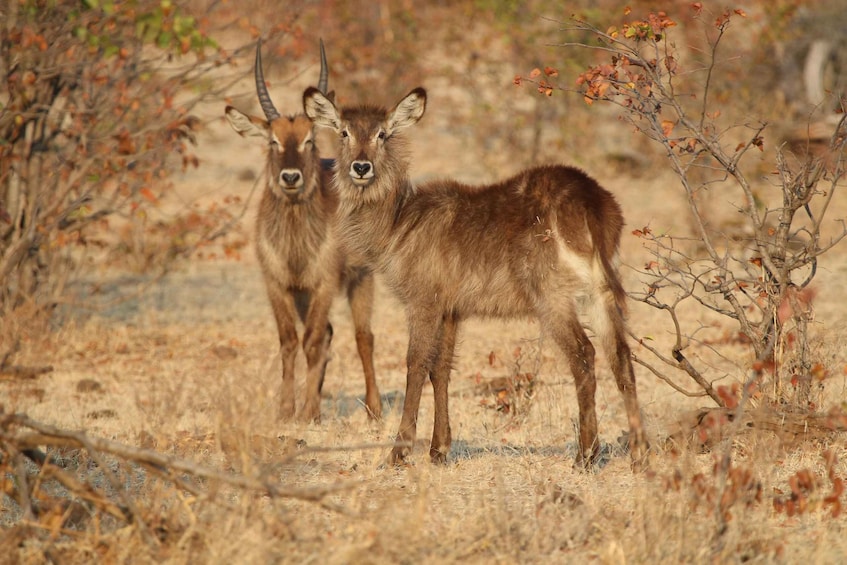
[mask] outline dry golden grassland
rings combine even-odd
[[[227,473],[258,477],[295,489],[339,487],[319,502],[272,496],[204,480],[198,497],[125,462],[112,462],[143,524],[123,525],[98,515],[60,526],[39,525],[30,530],[7,497],[1,514],[8,562],[37,563],[49,558],[71,562],[275,562],[366,563],[458,561],[485,562],[720,562],[757,561],[835,563],[847,552],[844,515],[834,517],[823,500],[832,491],[822,455],[827,449],[839,457],[833,472],[845,476],[847,455],[842,435],[812,434],[789,438],[768,431],[742,430],[707,453],[663,442],[684,415],[708,401],[683,397],[642,369],[638,370],[640,398],[656,453],[649,471],[634,475],[617,439],[626,426],[618,393],[602,358],[599,367],[598,414],[607,460],[593,473],[578,472],[571,467],[575,446],[575,394],[565,362],[531,323],[474,321],[464,328],[451,386],[454,447],[447,466],[431,466],[425,449],[432,418],[432,394],[424,396],[418,445],[410,467],[395,469],[384,464],[398,421],[404,386],[405,321],[400,306],[380,288],[374,322],[379,382],[387,407],[383,423],[368,423],[361,401],[363,386],[346,304],[339,300],[332,313],[336,329],[320,425],[282,424],[275,419],[279,369],[275,331],[256,263],[248,256],[240,262],[195,262],[149,289],[141,298],[72,322],[54,334],[31,339],[24,360],[32,365],[52,365],[54,370],[33,380],[0,381],[6,412],[26,412],[34,420],[182,458]],[[833,371],[815,397],[823,408],[842,403],[845,394],[843,332],[838,313],[843,290],[833,282],[844,266],[840,257],[821,274],[817,334]],[[820,508],[792,516],[775,511],[773,501],[791,495],[790,477],[807,468],[820,478],[809,500]],[[60,453],[81,478],[102,486],[102,471],[84,452],[67,448]],[[635,333],[662,340],[661,317],[634,304],[630,320]],[[629,209],[649,187],[641,181],[621,178],[610,183]],[[744,350],[738,347],[738,357],[715,367],[713,378],[728,384],[743,374]],[[727,454],[737,472],[724,483],[714,464]],[[625,240],[625,263],[640,262],[638,239]],[[639,284],[629,271],[627,286]]]
[[[361,400],[364,388],[347,305],[339,299],[333,308],[334,339],[319,424],[280,423],[276,417],[280,372],[276,331],[256,260],[249,251],[238,261],[191,260],[182,270],[146,286],[142,276],[116,272],[92,274],[103,286],[144,287],[139,297],[90,312],[70,309],[67,323],[48,335],[27,335],[15,363],[53,368],[33,378],[0,378],[0,401],[6,414],[23,413],[40,422],[162,454],[229,477],[244,477],[275,486],[271,491],[198,476],[190,466],[170,477],[186,481],[183,486],[127,459],[70,446],[53,451],[71,473],[134,511],[132,524],[93,508],[58,508],[52,518],[28,519],[8,496],[2,497],[0,544],[1,563],[447,563],[649,563],[728,562],[841,563],[847,553],[847,517],[833,514],[833,477],[847,477],[845,435],[795,427],[791,433],[730,424],[708,451],[668,437],[700,439],[687,417],[710,400],[684,396],[636,364],[639,394],[654,452],[648,471],[634,474],[619,437],[627,427],[622,403],[604,359],[598,357],[598,417],[605,458],[594,472],[574,471],[576,403],[572,379],[562,356],[531,322],[471,321],[462,328],[451,386],[453,450],[445,466],[430,465],[427,446],[432,422],[432,391],[424,391],[416,450],[409,466],[398,469],[384,465],[400,418],[405,382],[406,321],[400,305],[379,286],[374,321],[377,376],[386,411],[382,423],[369,423]],[[648,224],[655,230],[684,229],[688,212],[674,177],[661,173],[623,175],[610,170],[610,162],[554,147],[564,161],[581,165],[619,197],[629,222],[622,247],[623,279],[628,291],[645,288],[637,272],[652,257],[628,231]],[[816,353],[827,372],[813,391],[821,411],[844,405],[847,395],[844,312],[847,247],[840,246],[820,260],[812,331]],[[204,166],[178,179],[183,203],[232,192],[247,198],[259,171],[261,144],[244,143],[223,123],[223,105],[210,109],[198,150]],[[449,96],[435,86],[428,115],[411,137],[415,176],[450,175],[490,180],[516,171],[518,164],[445,132]],[[693,309],[685,314],[706,328],[686,352],[707,368],[706,376],[718,386],[744,381],[751,361],[747,348],[730,343],[738,328]],[[669,352],[668,320],[656,311],[633,302],[628,319],[634,334]],[[64,490],[47,480],[38,487],[45,500],[62,499]],[[832,218],[847,215],[847,200],[837,195]],[[784,508],[794,492],[793,512]],[[252,235],[250,212],[244,230]],[[682,387],[697,389],[677,375]],[[647,355],[633,342],[634,355]],[[6,475],[7,492],[16,479]]]

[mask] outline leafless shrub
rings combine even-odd
[[[806,406],[817,366],[811,355],[808,328],[812,315],[813,288],[809,286],[815,276],[819,259],[847,236],[847,226],[825,237],[824,228],[832,200],[847,172],[844,150],[847,145],[847,121],[840,119],[825,154],[797,161],[777,147],[774,158],[775,182],[766,187],[758,186],[744,160],[751,152],[764,149],[766,123],[722,124],[720,106],[712,100],[710,89],[718,71],[719,48],[730,23],[746,16],[740,9],[710,16],[697,2],[693,7],[710,41],[702,67],[682,58],[670,37],[675,23],[664,11],[605,30],[577,18],[563,25],[564,31],[590,34],[598,43],[566,43],[562,45],[596,49],[606,60],[579,75],[580,92],[588,105],[602,100],[619,106],[627,122],[664,149],[690,209],[692,234],[687,237],[655,232],[649,225],[634,231],[654,257],[638,271],[647,282],[645,290],[629,293],[632,297],[667,314],[674,341],[669,352],[662,351],[647,340],[635,337],[660,365],[684,372],[697,383],[699,391],[724,408],[732,390],[719,391],[685,353],[701,328],[686,326],[679,313],[692,304],[737,324],[740,342],[752,349],[754,357],[744,386],[734,391],[745,399],[761,390],[768,375],[775,379],[773,401],[785,402],[784,390],[797,386],[796,406]],[[705,193],[721,187],[727,208],[721,213],[743,217],[743,227],[722,229],[710,223],[702,205]],[[533,81],[544,95],[556,91],[554,68],[515,81]],[[669,383],[669,376],[652,361],[640,357],[635,360]]]

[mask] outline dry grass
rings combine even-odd
[[[792,517],[773,511],[773,497],[790,492],[789,478],[801,469],[810,469],[821,478],[820,490],[809,499],[822,500],[829,490],[822,453],[829,448],[840,457],[834,471],[844,477],[847,454],[842,439],[831,435],[785,443],[767,429],[739,435],[704,455],[691,449],[663,450],[659,441],[686,409],[662,384],[642,377],[641,393],[657,452],[649,473],[633,474],[616,438],[625,425],[617,392],[603,365],[598,402],[602,435],[608,457],[600,470],[587,474],[572,470],[575,406],[571,380],[561,360],[542,342],[526,340],[538,332],[532,324],[470,323],[459,351],[451,398],[455,447],[447,466],[431,466],[422,443],[408,468],[396,469],[383,465],[402,401],[405,324],[397,304],[381,290],[376,323],[379,381],[390,407],[382,424],[369,424],[359,398],[362,387],[349,319],[342,304],[335,308],[336,342],[327,380],[321,425],[279,424],[275,418],[277,379],[274,332],[255,265],[245,264],[202,265],[162,283],[162,296],[202,278],[231,298],[227,304],[183,304],[180,313],[157,307],[155,299],[139,304],[138,315],[122,319],[99,317],[80,321],[47,338],[24,344],[22,361],[53,364],[54,371],[33,379],[1,381],[5,408],[63,427],[180,457],[223,472],[270,478],[292,488],[345,484],[321,504],[201,483],[205,494],[198,497],[126,464],[114,467],[125,476],[126,491],[152,536],[136,524],[126,525],[98,514],[22,523],[17,506],[5,497],[1,516],[6,559],[21,563],[59,561],[378,563],[413,562],[604,562],[795,561],[836,562],[847,549],[844,517],[832,518],[828,507]],[[491,406],[499,389],[479,385],[511,376],[519,369],[536,373],[532,394],[507,413]],[[722,486],[713,469],[719,454],[731,452],[734,466],[749,471],[759,492],[748,484]],[[78,451],[61,453],[79,478],[102,485],[99,468]],[[431,396],[425,396],[421,418],[424,439],[431,424]],[[718,512],[722,493],[734,493],[731,505]],[[827,385],[839,394],[837,378]]]

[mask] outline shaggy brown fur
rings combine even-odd
[[[579,465],[592,464],[599,452],[595,406],[594,348],[578,320],[577,296],[587,298],[592,326],[606,350],[628,414],[633,461],[640,462],[647,450],[623,317],[625,294],[614,266],[624,219],[614,196],[581,171],[565,166],[532,167],[503,182],[486,186],[469,186],[445,179],[414,187],[408,177],[408,162],[402,138],[398,131],[417,122],[425,111],[426,92],[420,88],[407,95],[392,110],[370,106],[339,109],[315,88],[304,92],[305,113],[318,125],[333,128],[340,136],[334,184],[340,196],[339,232],[345,246],[362,255],[384,278],[406,307],[410,330],[405,404],[392,460],[397,463],[406,457],[415,438],[421,391],[428,376],[434,388],[435,418],[430,453],[433,461],[444,461],[450,449],[451,437],[448,414],[448,381],[459,322],[471,316],[534,316],[566,354],[575,379],[579,409]]]
[[[320,397],[333,329],[328,320],[332,300],[342,287],[346,290],[352,311],[358,349],[364,371],[366,386],[366,405],[371,418],[381,418],[381,401],[375,378],[373,359],[373,337],[370,326],[374,290],[372,272],[361,264],[346,262],[330,227],[338,206],[338,197],[329,187],[330,171],[324,167],[314,140],[314,127],[303,114],[281,118],[271,103],[261,71],[260,47],[257,47],[256,68],[257,92],[267,119],[244,114],[229,105],[225,113],[233,128],[241,135],[263,136],[269,143],[265,179],[266,184],[259,206],[256,225],[257,252],[278,329],[282,362],[281,418],[288,419],[295,415],[295,393],[294,366],[299,343],[296,326],[298,318],[304,325],[303,346],[307,362],[306,396],[300,415],[303,420],[320,419]],[[322,51],[322,84],[325,91],[325,64]]]

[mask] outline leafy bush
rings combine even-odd
[[[203,21],[183,12],[171,0],[142,0],[134,2],[11,0],[5,9],[0,36],[0,212],[0,314],[5,319],[27,307],[29,316],[46,312],[66,298],[67,285],[87,269],[144,248],[141,259],[134,262],[134,269],[165,271],[172,260],[225,233],[233,214],[227,207],[161,214],[161,201],[171,188],[167,181],[170,172],[200,165],[191,148],[199,120],[189,112],[210,90],[200,94],[190,89],[225,60],[205,31]],[[140,240],[157,242],[140,245]]]

